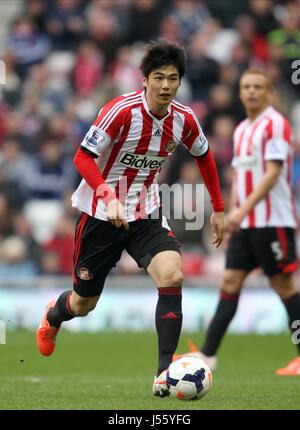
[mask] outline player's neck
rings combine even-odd
[[[156,116],[154,117],[162,118],[168,114],[168,106],[170,105],[162,105],[155,102],[151,100],[147,99],[147,95],[146,98],[149,109],[152,115]]]
[[[150,108],[150,113],[156,118],[159,120],[163,119],[168,113],[169,112],[162,113],[164,114],[158,113],[153,112]]]
[[[258,109],[247,109],[246,111],[247,117],[251,122],[255,121],[255,120],[268,106],[269,105],[265,105]]]

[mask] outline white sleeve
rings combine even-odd
[[[81,146],[87,149],[92,152],[98,156],[106,150],[111,142],[111,139],[109,135],[104,131],[100,129],[96,126],[92,125],[81,143]]]
[[[197,118],[195,114],[191,110],[186,118],[188,129],[189,130],[188,134],[184,139],[182,143],[188,150],[193,156],[200,156],[206,153],[208,149],[208,143]]]
[[[201,129],[201,134],[196,138],[191,147],[190,152],[193,156],[200,156],[206,153],[208,149],[208,142]]]
[[[280,160],[284,161],[287,160],[288,155],[289,151],[289,143],[281,138],[274,138],[266,142],[266,147],[264,159],[267,160]]]

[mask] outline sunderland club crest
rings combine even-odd
[[[175,149],[177,145],[175,141],[170,140],[170,141],[167,142],[164,148],[166,152],[170,153],[174,152]]]

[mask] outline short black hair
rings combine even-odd
[[[178,71],[180,80],[184,76],[186,69],[186,53],[184,48],[173,42],[171,42],[163,38],[161,38],[156,41],[152,41],[146,45],[146,53],[143,58],[141,62],[140,69],[143,75],[147,78],[152,71],[166,66],[172,65],[176,67]]]

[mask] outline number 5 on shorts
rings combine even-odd
[[[271,249],[274,255],[275,260],[277,261],[281,261],[283,258],[283,252],[281,248],[280,242],[278,241],[273,241],[275,242],[271,242]]]

